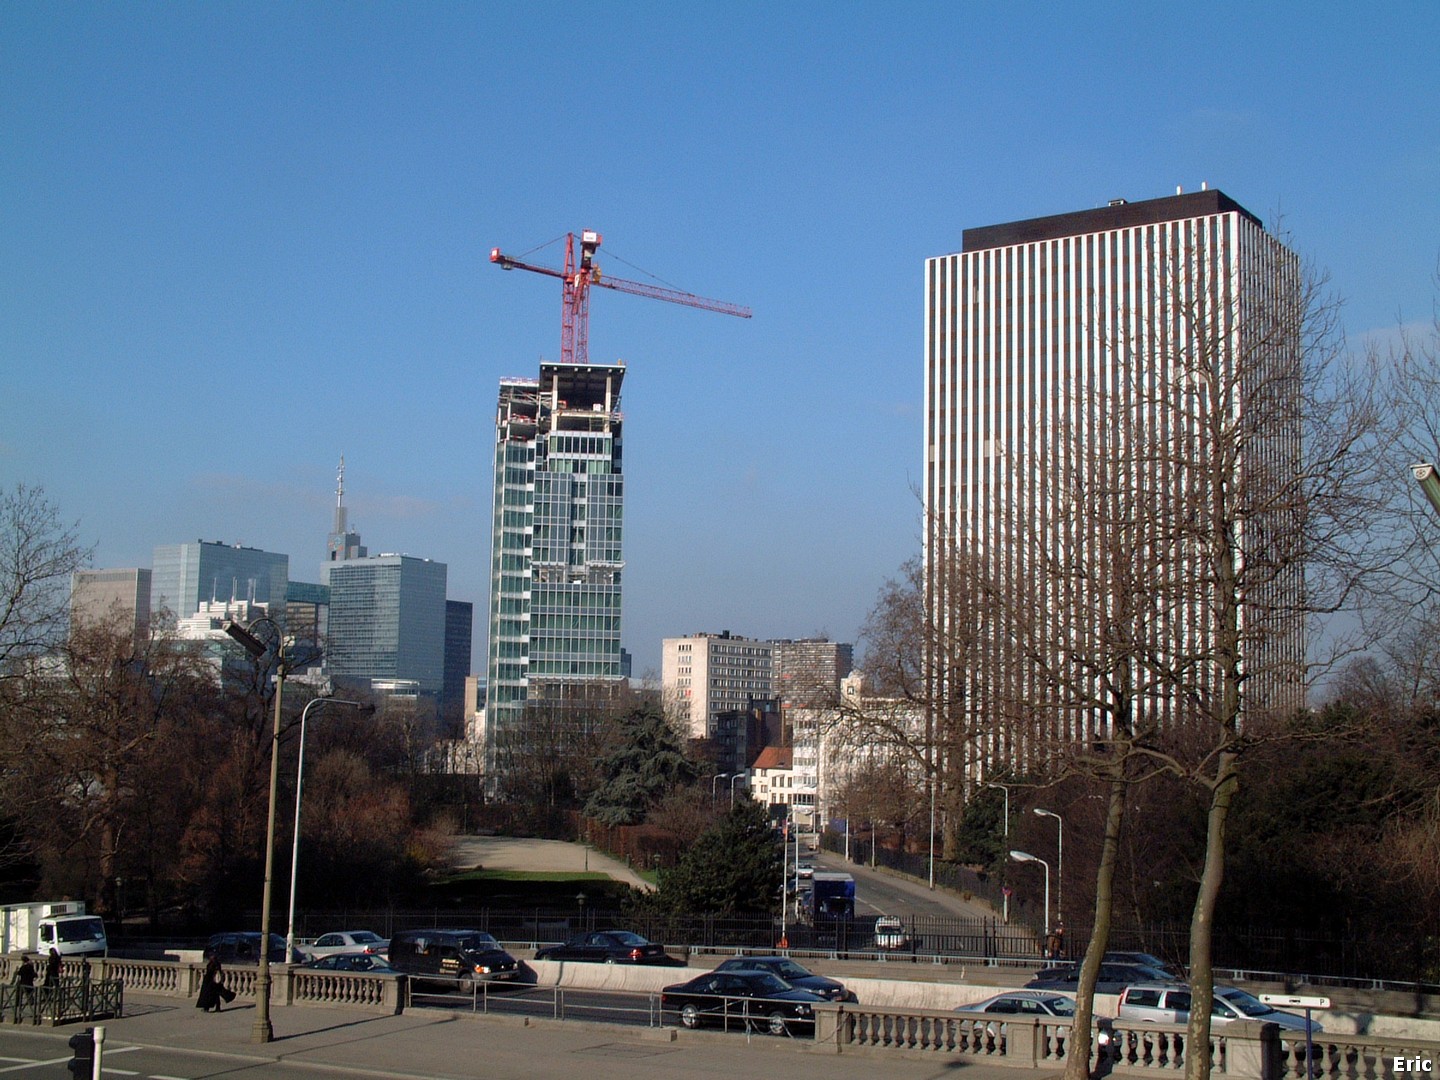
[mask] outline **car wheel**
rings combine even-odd
[[[604,962],[607,964],[616,964],[616,959],[612,956],[607,956]]]
[[[461,993],[469,995],[473,995],[475,987],[475,980],[473,974],[467,972],[459,976],[458,983],[458,988]]]
[[[679,1015],[680,1022],[683,1027],[690,1029],[697,1029],[700,1025],[700,1016],[699,1011],[695,1005],[691,1004],[686,1004],[681,1009]]]
[[[774,1036],[786,1036],[790,1034],[786,1015],[778,1010],[769,1014],[767,1026],[768,1033]]]

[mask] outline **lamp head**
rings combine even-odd
[[[264,656],[268,650],[268,646],[248,630],[232,620],[225,620],[221,627],[227,635],[237,642],[253,657],[257,659]]]

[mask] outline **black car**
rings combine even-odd
[[[814,1004],[825,1000],[811,991],[796,988],[769,971],[749,970],[723,971],[716,970],[699,976],[685,983],[664,987],[661,1000],[662,1010],[676,1013],[681,1026],[693,1029],[708,1023],[741,1030],[762,1030],[774,1035],[814,1034]]]
[[[222,932],[211,936],[203,952],[206,961],[217,956],[223,963],[254,964],[259,963],[261,934],[257,932]],[[286,939],[272,932],[269,937],[268,963],[286,963]],[[292,963],[302,963],[306,958],[296,949],[289,958]]]
[[[381,957],[373,953],[355,952],[353,953],[337,953],[311,960],[302,966],[308,970],[360,972],[375,974],[399,974],[394,967]]]
[[[1126,986],[1138,983],[1163,982],[1171,981],[1169,976],[1145,965],[1102,962],[1095,988],[1096,993],[1120,993]],[[1074,993],[1078,987],[1080,964],[1072,964],[1038,971],[1036,977],[1025,984],[1025,989],[1058,990]]]
[[[396,971],[424,980],[428,978],[467,990],[479,982],[514,980],[518,972],[518,963],[491,934],[479,930],[430,928],[399,931],[390,938],[389,963]]]
[[[775,955],[734,957],[723,962],[714,969],[718,972],[745,970],[767,971],[778,976],[794,987],[810,991],[827,1000],[853,1003],[858,1001],[857,996],[841,982],[812,972],[788,957]]]
[[[1138,964],[1167,975],[1171,981],[1182,981],[1179,975],[1171,965],[1152,954],[1135,951],[1108,951],[1103,954],[1102,963]]]
[[[535,954],[535,960],[575,961],[609,963],[670,964],[677,963],[665,953],[664,947],[630,931],[622,930],[590,931],[575,935],[564,943],[540,949]]]

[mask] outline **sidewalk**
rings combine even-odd
[[[365,1015],[354,1011],[286,1006],[271,1010],[275,1040],[265,1045],[250,1041],[255,1009],[247,1003],[216,1014],[199,1012],[191,1001],[127,994],[126,1017],[104,1021],[107,1049],[128,1045],[180,1049],[256,1062],[278,1061],[371,1080],[469,1080],[483,1075],[488,1080],[732,1080],[743,1077],[774,1077],[783,1070],[824,1073],[826,1080],[930,1080],[962,1074],[968,1080],[1057,1080],[1059,1071],[1032,1072],[997,1066],[971,1065],[957,1059],[857,1052],[840,1055],[807,1041],[560,1021],[491,1016],[418,1009],[399,1015]],[[61,1044],[84,1025],[25,1030],[49,1035]]]

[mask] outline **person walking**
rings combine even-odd
[[[212,1011],[221,1012],[222,1002],[232,1002],[236,994],[222,983],[223,971],[219,956],[211,956],[206,965],[199,994],[197,998],[196,1007],[208,1012]]]
[[[14,1004],[14,1022],[19,1022],[25,1008],[33,1004],[36,975],[36,969],[29,954],[23,954],[21,963],[16,970],[13,981],[17,989]]]
[[[62,959],[57,948],[51,947],[46,963],[44,985],[48,987],[57,987],[61,981]]]

